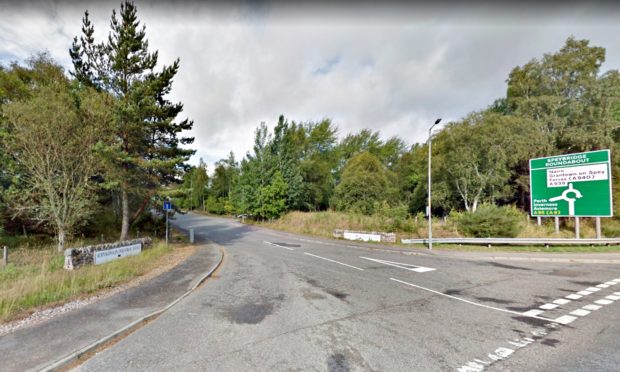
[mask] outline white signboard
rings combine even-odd
[[[607,180],[609,179],[608,167],[606,163],[600,164],[588,165],[563,168],[547,169],[547,187],[566,187],[570,183],[575,182]]]
[[[128,256],[140,255],[142,243],[137,244],[121,247],[111,249],[107,250],[97,251],[94,254],[94,264],[97,265]]]
[[[360,240],[366,242],[371,241],[376,242],[380,242],[381,240],[381,235],[377,234],[362,233],[346,232],[345,230],[343,237],[348,240]]]

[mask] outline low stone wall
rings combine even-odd
[[[142,249],[150,248],[152,244],[152,239],[147,237],[148,238],[143,238],[123,241],[114,243],[95,245],[78,248],[74,248],[66,249],[64,253],[65,257],[64,269],[69,270],[73,270],[78,268],[83,265],[94,264],[94,252],[103,251],[125,246],[137,244],[142,244]]]
[[[359,231],[347,230],[343,230],[337,229],[333,231],[333,235],[335,238],[346,239],[345,233],[350,234],[360,234],[369,236],[373,235],[380,236],[379,241],[384,242],[396,243],[396,233],[375,232]],[[350,240],[365,240],[363,239],[347,239]],[[373,239],[368,239],[371,240]]]

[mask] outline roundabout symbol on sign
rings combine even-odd
[[[569,214],[571,216],[575,215],[574,203],[577,199],[582,198],[582,193],[578,190],[573,188],[573,184],[569,182],[569,187],[563,191],[561,195],[556,197],[550,198],[549,201],[553,202],[561,200],[564,200],[568,202]],[[574,198],[567,196],[571,193],[574,194]]]

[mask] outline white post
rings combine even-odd
[[[537,225],[540,226],[541,226],[541,217],[539,216],[537,216]]]
[[[189,235],[190,241],[190,243],[193,244],[194,242],[194,230],[192,227],[190,230],[189,228],[190,237]]]
[[[574,217],[575,221],[575,233],[576,239],[580,239],[580,221],[579,217]]]
[[[8,264],[8,248],[9,247],[5,246],[3,248],[3,266],[7,266]]]
[[[600,217],[595,217],[595,225],[596,235],[596,239],[601,239],[602,234],[601,233],[601,221]]]
[[[559,234],[559,217],[556,216],[554,219],[555,225],[555,233],[558,234]]]

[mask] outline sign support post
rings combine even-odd
[[[166,229],[165,233],[166,243],[166,247],[168,246],[169,240],[169,212],[172,208],[171,202],[169,201],[164,201],[164,205],[163,208],[165,212],[166,216]]]
[[[575,237],[576,239],[580,239],[580,219],[579,217],[575,217]]]

